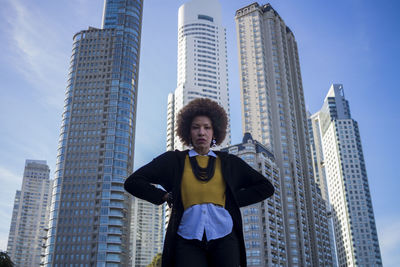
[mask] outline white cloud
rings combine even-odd
[[[65,82],[65,72],[68,61],[67,56],[61,49],[63,42],[60,36],[60,30],[47,20],[45,12],[41,11],[34,6],[28,6],[28,2],[24,3],[23,1],[15,0],[9,1],[10,9],[13,14],[6,16],[9,26],[7,30],[13,49],[10,58],[9,63],[20,72],[23,76],[38,92],[44,101],[44,104],[49,104],[56,107],[60,107],[60,101],[63,97]]]
[[[391,217],[392,218],[387,218],[382,222],[380,224],[380,228],[378,228],[379,232],[379,241],[382,255],[383,263],[384,267],[395,267],[399,266],[400,260],[400,217],[395,218]]]

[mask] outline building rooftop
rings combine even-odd
[[[254,140],[251,134],[247,132],[247,133],[244,134],[242,141],[242,143],[234,145],[221,149],[221,151],[228,152],[229,150],[229,148],[236,147],[237,147],[239,152],[246,149],[245,143],[246,144],[250,143],[255,145],[256,153],[262,153],[267,157],[273,160],[275,160],[273,153],[270,151],[262,144],[256,140]]]

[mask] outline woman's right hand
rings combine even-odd
[[[167,193],[163,196],[163,200],[166,201],[169,207],[172,208],[173,200],[173,198],[172,193],[169,192]]]

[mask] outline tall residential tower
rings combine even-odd
[[[241,208],[241,212],[243,220],[244,239],[246,248],[246,255],[248,266],[283,266],[287,263],[285,244],[285,232],[283,218],[283,212],[281,192],[281,183],[279,171],[272,153],[264,146],[252,138],[251,134],[245,133],[242,143],[234,145],[221,149],[221,150],[237,156],[241,158],[252,167],[263,175],[273,184],[275,191],[273,195],[269,198],[260,202]]]
[[[142,14],[143,0],[105,0],[102,29],[92,28],[78,32],[73,38],[73,45],[58,152],[52,203],[44,266],[129,266],[131,261],[129,242],[130,232],[130,217],[131,199],[123,187],[124,181],[133,168],[136,111]]]
[[[174,93],[168,96],[167,150],[182,149],[183,145],[174,133],[176,128],[175,119],[180,109],[194,99],[200,97],[209,98],[219,103],[225,110],[229,116],[230,112],[229,105],[228,80],[227,48],[226,43],[226,29],[222,26],[221,11],[221,6],[218,0],[192,0],[182,5],[179,9],[178,22],[178,54],[177,87]],[[230,143],[230,123],[228,122],[227,136],[221,145],[222,148]]]
[[[26,160],[21,190],[18,190],[16,193],[8,241],[7,250],[14,264],[21,267],[36,267],[40,265],[41,259],[43,240],[45,236],[49,215],[49,208],[51,197],[52,182],[49,178],[50,171],[46,161],[38,160]]]
[[[319,188],[314,181],[309,142],[307,122],[298,51],[294,35],[276,11],[268,4],[262,6],[254,3],[238,10],[235,17],[237,28],[242,108],[242,122],[243,132],[250,132],[254,139],[266,146],[273,154],[280,173],[282,187],[281,191],[283,207],[287,261],[288,266],[332,266],[332,261],[327,220],[326,207]]]
[[[164,228],[163,221],[164,212],[163,214],[164,206],[162,205],[155,205],[147,201],[134,197],[132,204],[131,238],[132,252],[132,267],[147,267],[152,261],[157,254],[162,252],[164,237]]]
[[[382,262],[368,181],[358,125],[356,121],[351,118],[349,104],[344,95],[343,84],[333,84],[329,90],[321,110],[311,116],[311,123],[314,147],[316,156],[314,167],[321,176],[321,184],[325,187],[325,191],[329,192],[328,199],[332,208],[332,212],[336,247],[339,266],[382,266]]]

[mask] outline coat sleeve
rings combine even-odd
[[[239,183],[238,189],[235,193],[236,198],[240,207],[247,206],[261,201],[273,195],[274,191],[274,187],[270,181],[260,173],[254,169],[241,159],[233,155],[235,169],[238,173],[233,174],[234,176],[238,175]]]
[[[176,159],[174,152],[170,151],[161,155],[154,159],[149,163],[139,169],[129,176],[126,180],[124,186],[125,190],[134,196],[145,200],[157,205],[159,205],[165,202],[162,198],[167,192],[164,190],[171,191],[171,184],[173,177],[173,169],[174,163]],[[161,185],[165,190],[157,187],[154,185]]]

